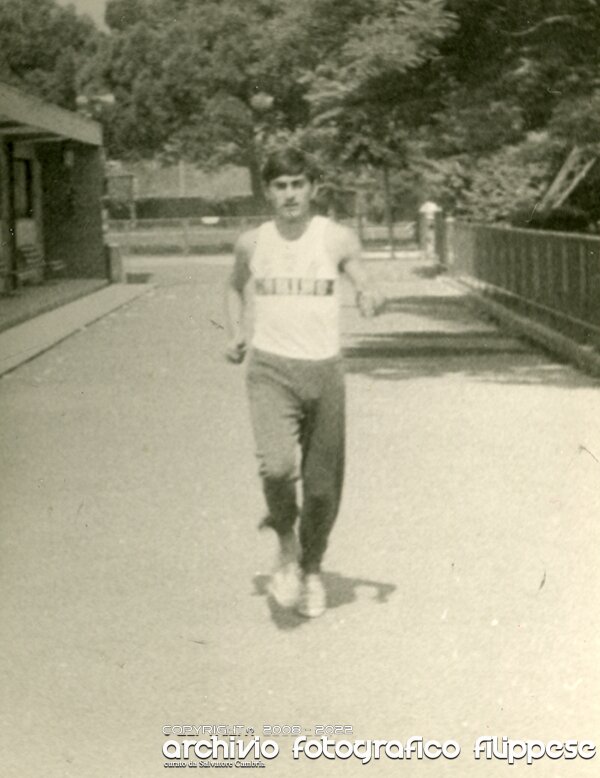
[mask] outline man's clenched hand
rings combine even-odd
[[[229,341],[225,350],[225,356],[228,361],[235,364],[239,364],[243,362],[247,349],[247,345],[243,334],[238,334]]]

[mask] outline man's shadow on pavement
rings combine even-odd
[[[373,590],[371,601],[381,604],[385,604],[396,589],[396,585],[383,583],[365,579],[345,577],[337,573],[330,573],[324,572],[322,576],[327,596],[327,609],[331,610],[357,602],[357,590],[364,587]],[[298,628],[311,620],[297,614],[293,608],[282,608],[268,592],[269,575],[259,574],[254,577],[254,596],[265,597],[271,613],[271,617],[277,628],[284,631]]]

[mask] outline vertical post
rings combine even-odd
[[[533,275],[533,297],[536,302],[540,301],[541,282],[540,273],[540,266],[538,245],[537,241],[533,240],[531,248],[531,256]]]
[[[583,316],[584,305],[586,289],[587,284],[585,254],[585,245],[581,239],[578,239],[578,281],[576,314],[582,318]]]
[[[134,174],[129,174],[129,184],[128,188],[129,196],[128,200],[129,216],[129,227],[130,231],[136,230],[137,224],[137,208],[136,204],[137,194],[137,180]]]
[[[179,158],[178,165],[178,179],[179,197],[183,198],[186,197],[186,192],[185,169],[185,164],[183,160]]]
[[[507,242],[505,239],[505,233],[499,228],[497,233],[499,256],[499,272],[497,276],[497,284],[504,289],[508,288],[508,259],[509,255]]]
[[[436,214],[440,209],[438,205],[431,201],[427,201],[419,208],[420,231],[420,248],[425,259],[432,262],[435,258],[435,222]]]
[[[390,244],[390,255],[391,259],[395,259],[394,242],[393,214],[392,210],[391,195],[391,190],[389,174],[389,167],[384,164],[383,171],[384,192],[385,204],[385,217],[388,230],[388,236]]]
[[[564,238],[562,239],[561,264],[561,291],[563,303],[567,302],[569,295],[569,250],[572,245],[572,241]]]
[[[184,254],[187,255],[190,253],[190,249],[189,226],[189,220],[186,218],[184,218],[182,224],[183,228],[184,248]]]
[[[361,244],[364,245],[364,198],[362,190],[358,189],[355,192],[355,214],[356,228]]]
[[[12,258],[10,252],[9,211],[9,197],[10,195],[8,177],[8,152],[6,144],[0,139],[0,292],[4,291],[10,292],[12,280],[10,274],[12,267]]]
[[[509,289],[512,293],[517,293],[517,258],[515,240],[515,235],[511,232],[507,232],[508,245],[509,267],[508,279]]]
[[[454,265],[455,251],[454,245],[455,239],[455,220],[453,216],[446,216],[444,223],[444,243],[445,247],[444,254],[444,260],[447,268],[451,269]]]
[[[555,239],[554,236],[547,236],[545,239],[545,255],[541,264],[541,271],[540,269],[541,278],[540,282],[542,302],[550,307],[553,306],[553,249]]]
[[[14,148],[13,143],[9,142],[6,145],[6,151],[3,155],[5,165],[6,181],[5,193],[6,197],[5,211],[8,255],[8,287],[7,291],[11,292],[16,290],[18,286],[17,248],[16,227],[15,184],[14,157]]]

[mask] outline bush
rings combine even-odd
[[[206,216],[237,217],[263,215],[267,210],[265,205],[250,196],[245,196],[218,200],[206,199],[201,197],[185,198],[140,198],[136,200],[136,215],[138,219],[160,219],[197,218]],[[108,213],[110,219],[130,219],[130,209],[128,203],[110,198],[106,198],[105,202]]]
[[[531,208],[513,213],[509,218],[510,224],[516,227],[563,232],[587,232],[593,220],[587,211],[573,206],[563,206],[552,210],[540,211]]]

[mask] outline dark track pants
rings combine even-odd
[[[269,514],[265,523],[281,535],[293,529],[299,511],[297,501],[297,481],[301,478],[302,494],[299,534],[302,551],[301,566],[305,572],[318,572],[339,508],[343,481],[345,446],[345,388],[342,362],[340,358],[318,361],[290,359],[255,350],[251,353],[247,375],[247,384],[251,415],[263,488]]]

